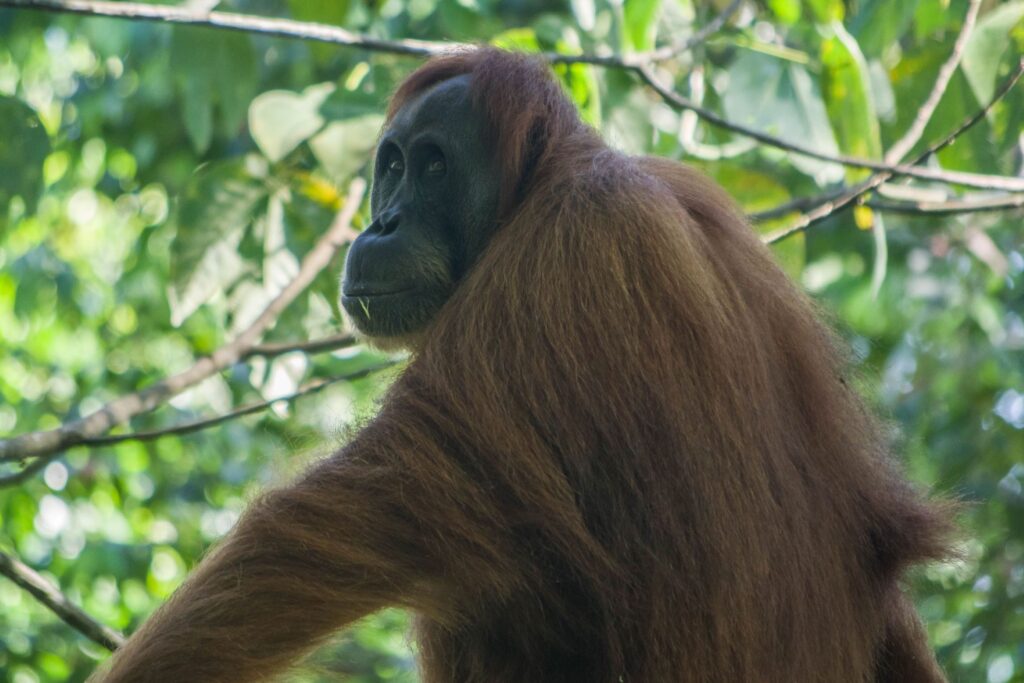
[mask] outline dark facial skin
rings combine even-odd
[[[462,76],[442,82],[410,102],[399,111],[381,137],[376,156],[371,203],[373,221],[349,249],[342,285],[341,303],[361,333],[385,345],[409,345],[428,326],[484,249],[496,227],[499,191],[496,161],[488,145],[480,116],[471,109],[468,77]]]

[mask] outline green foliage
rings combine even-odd
[[[12,97],[0,97],[0,207],[5,206],[16,196],[25,204],[27,211],[33,211],[40,192],[43,173],[43,163],[50,149],[49,138],[35,112],[22,101]]]
[[[387,95],[418,62],[407,57],[210,29],[0,10],[0,436],[48,429],[188,366],[232,337],[283,287],[338,210],[350,179],[367,174]],[[919,483],[965,499],[965,562],[928,568],[913,583],[934,643],[953,680],[999,682],[1024,681],[1024,246],[1019,214],[910,217],[861,207],[774,246],[781,263],[830,311],[852,346],[862,389],[893,423],[904,464]],[[194,435],[67,452],[22,486],[0,488],[0,543],[40,569],[91,615],[130,632],[174,589],[210,545],[228,530],[252,493],[330,449],[371,412],[388,378],[375,376]],[[710,41],[663,65],[681,93],[736,121],[824,152],[879,158],[915,118],[957,36],[967,0],[770,0],[748,4]],[[728,4],[638,0],[416,0],[410,1],[230,0],[217,9],[322,22],[378,37],[483,41],[530,51],[637,52],[685,38]],[[555,72],[590,123],[622,150],[684,159],[717,178],[751,213],[863,178],[865,172],[785,153],[705,125],[672,109],[624,72],[572,64]],[[132,423],[132,429],[160,428],[292,391],[303,382],[365,367],[379,357],[359,348],[308,357],[298,354],[242,362]],[[83,679],[106,653],[69,629],[11,583],[0,579],[0,679],[28,683]],[[1024,2],[986,3],[962,62],[917,148],[946,134],[987,99],[1024,50]],[[415,681],[405,613],[391,610],[370,617],[315,654],[293,680]],[[1024,87],[937,158],[942,166],[980,173],[1019,175],[1015,153],[1024,123]],[[335,302],[338,262],[282,315],[266,341],[298,341],[333,334],[343,325]],[[756,226],[765,232],[790,224],[793,213]]]

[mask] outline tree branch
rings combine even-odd
[[[388,40],[357,33],[332,25],[219,11],[201,11],[181,6],[101,0],[0,0],[0,7],[6,7],[114,18],[208,27],[253,33],[262,35],[319,42],[371,51],[419,57],[430,57],[457,49],[474,47],[468,43],[408,39]],[[713,31],[700,31],[681,45],[626,55],[613,55],[545,53],[544,57],[552,63],[577,64],[624,68],[637,64],[672,58],[704,41]],[[734,0],[733,5],[712,22],[716,31],[741,4],[739,0]]]
[[[280,343],[273,343],[254,345],[242,354],[239,360],[245,360],[255,356],[270,358],[297,351],[310,355],[351,347],[359,343],[358,339],[350,334],[342,334],[311,341]]]
[[[0,0],[0,7],[6,7],[211,27],[274,36],[315,41],[378,52],[427,57],[471,45],[463,43],[415,40],[385,40],[352,32],[337,26],[217,11],[203,12],[177,6],[101,0]],[[896,165],[852,156],[827,154],[732,122],[682,97],[659,81],[651,69],[654,63],[674,56],[704,41],[724,24],[741,3],[734,2],[712,22],[680,46],[671,46],[625,55],[574,55],[544,52],[543,57],[552,63],[572,64],[577,63],[633,71],[672,107],[692,111],[708,123],[789,152],[850,167],[865,168],[924,180],[984,189],[1024,193],[1024,178],[1020,178]]]
[[[953,215],[957,214],[1015,209],[1024,207],[1024,194],[982,198],[965,198],[942,201],[918,201],[912,202],[881,199],[870,199],[863,202],[868,206],[874,209],[890,212],[910,214],[931,215]]]
[[[44,462],[50,460],[58,453],[87,439],[104,434],[112,427],[151,410],[173,396],[240,360],[277,318],[281,311],[297,297],[333,259],[341,247],[357,235],[350,225],[365,192],[365,181],[358,177],[352,183],[344,205],[326,233],[304,259],[296,276],[266,307],[257,319],[234,339],[184,371],[137,392],[116,399],[90,415],[67,423],[56,429],[29,433],[0,441],[0,461],[15,461],[35,457]]]
[[[182,435],[197,432],[229,421],[244,416],[262,411],[277,403],[291,403],[301,397],[318,392],[329,386],[340,382],[358,380],[396,365],[398,361],[392,361],[371,366],[354,372],[316,380],[301,387],[294,392],[277,398],[245,405],[215,417],[196,420],[166,428],[148,431],[141,431],[122,434],[106,435],[84,439],[79,445],[92,446],[111,445],[127,441],[152,441],[169,435]],[[0,477],[0,488],[6,484],[5,478]]]
[[[9,554],[0,551],[0,573],[8,578],[31,595],[55,614],[63,621],[86,637],[112,652],[123,644],[126,640],[122,634],[98,622],[70,601],[63,593],[34,570]]]
[[[793,225],[767,235],[762,239],[769,244],[774,243],[803,230],[846,207],[864,195],[891,179],[905,174],[898,171],[882,171],[849,188],[837,197],[829,199],[816,208],[806,213]],[[1013,71],[1002,83],[989,102],[944,137],[930,145],[913,160],[914,165],[921,163],[929,157],[951,144],[961,135],[987,116],[991,110],[1013,87],[1024,72],[1024,58],[1021,58]]]
[[[657,78],[649,65],[643,65],[631,69],[668,104],[676,109],[691,111],[707,122],[723,129],[749,137],[761,143],[799,155],[856,168],[861,168],[924,180],[984,189],[1020,192],[1024,190],[1024,178],[1011,177],[918,167],[912,164],[894,164],[845,155],[824,153],[802,145],[786,141],[774,136],[728,120],[711,110],[696,104],[668,87]]]
[[[981,0],[971,0],[965,18],[950,55],[940,68],[931,92],[922,105],[910,126],[901,138],[890,147],[884,158],[887,163],[899,163],[920,139],[945,92],[954,73],[962,58],[969,37],[975,24],[981,4]]]

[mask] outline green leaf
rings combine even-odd
[[[879,122],[872,98],[870,71],[856,41],[839,22],[833,22],[831,28],[833,35],[822,41],[821,48],[823,95],[832,126],[838,140],[840,150],[847,154],[874,159],[880,158],[882,153]],[[865,175],[864,170],[850,169],[855,172],[853,176],[847,173],[848,179],[859,179]]]
[[[872,57],[878,57],[888,48],[894,44],[904,35],[913,19],[918,0],[865,0],[860,9],[848,22],[849,31],[857,40],[863,53]]]
[[[949,8],[950,0],[918,0],[913,23],[914,37],[919,41],[946,27],[950,22]]]
[[[191,178],[180,200],[174,216],[175,236],[171,244],[171,276],[170,299],[173,324],[179,325],[200,306],[235,281],[244,269],[244,263],[238,252],[239,245],[258,210],[267,197],[267,189],[262,179],[254,175],[252,165],[241,160],[213,163],[203,168]]]
[[[371,155],[384,119],[381,114],[369,114],[330,123],[319,133],[309,140],[310,147],[320,164],[334,180],[340,181],[350,177],[366,164]]]
[[[844,3],[843,0],[804,0],[804,5],[809,8],[817,21],[825,23],[835,20],[843,20],[845,13]]]
[[[273,162],[279,161],[324,126],[324,118],[320,111],[321,106],[335,89],[334,83],[321,83],[305,89],[301,94],[283,90],[276,90],[263,93],[254,99],[249,109],[249,121],[250,133],[262,152]]]
[[[187,133],[196,151],[201,153],[208,149],[212,139],[213,127],[213,104],[208,95],[208,91],[200,85],[200,81],[196,80],[186,84],[183,94],[183,117]]]
[[[993,96],[999,69],[1003,56],[1011,42],[1011,31],[1024,20],[1024,0],[1019,0],[996,7],[980,18],[965,47],[961,66],[971,88],[980,103],[988,103]]]
[[[43,163],[50,151],[49,138],[35,111],[19,99],[0,96],[0,212],[6,213],[7,203],[15,196],[20,196],[29,211],[33,211],[42,187]]]
[[[838,148],[820,92],[804,67],[752,51],[743,51],[730,67],[728,85],[722,96],[723,106],[728,118],[789,141],[807,146],[828,154],[836,153]],[[843,169],[835,164],[793,155],[790,161],[796,168],[822,182],[837,181],[843,177]]]
[[[768,5],[772,12],[781,22],[788,25],[792,25],[799,21],[801,14],[801,6],[799,0],[769,0]]]
[[[632,49],[639,51],[649,50],[654,47],[657,31],[657,22],[662,0],[626,0],[623,10],[626,32]]]
[[[218,68],[212,71],[212,83],[220,117],[220,129],[226,137],[232,137],[238,133],[246,119],[247,110],[251,101],[257,92],[258,77],[256,60],[250,40],[243,33],[228,33],[220,32],[220,36]]]
[[[223,133],[230,136],[236,132],[244,118],[245,109],[256,88],[257,72],[254,52],[249,38],[243,34],[196,27],[174,27],[171,44],[171,63],[183,101],[183,111],[186,130],[197,152],[204,152],[211,142],[214,122],[214,106],[219,109]]]

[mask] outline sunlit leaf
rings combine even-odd
[[[249,109],[249,123],[251,135],[263,153],[272,161],[277,162],[324,126],[324,117],[320,111],[321,106],[335,89],[334,83],[322,83],[308,88],[301,93],[279,90],[266,92],[254,99]]]
[[[310,148],[323,168],[335,179],[342,180],[349,177],[369,162],[384,120],[381,114],[368,114],[363,116],[331,122],[319,133],[309,140]]]
[[[626,0],[623,9],[625,26],[631,48],[638,51],[649,50],[654,46],[657,33],[657,23],[661,5],[661,0]]]
[[[882,152],[878,118],[872,98],[871,78],[867,63],[860,51],[858,44],[839,22],[830,25],[832,35],[821,43],[821,60],[823,67],[822,89],[827,111],[841,151],[852,156],[875,159],[880,158]],[[847,170],[848,179],[854,180],[864,176],[866,171],[860,169]]]
[[[267,197],[267,190],[262,180],[254,177],[241,160],[208,165],[192,178],[179,202],[174,219],[176,231],[171,247],[172,282],[170,290],[173,324],[178,325],[211,297],[233,282],[244,269],[244,263],[238,253],[238,247],[257,210]]]
[[[722,95],[723,104],[728,118],[789,141],[807,146],[827,154],[835,154],[838,148],[821,95],[815,83],[804,67],[752,51],[745,51],[740,54],[730,68],[728,87]],[[793,165],[821,182],[835,181],[842,177],[843,169],[838,165],[793,155],[790,160]]]
[[[1018,0],[996,7],[980,18],[965,47],[961,67],[978,101],[984,103],[990,101],[994,93],[1002,58],[1011,44],[1010,32],[1024,20],[1024,0]]]

